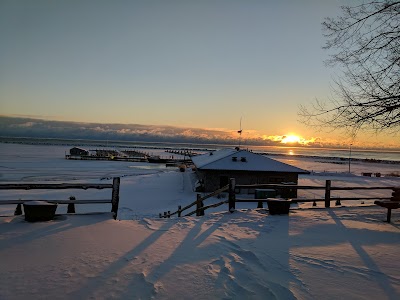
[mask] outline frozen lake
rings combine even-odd
[[[137,299],[387,299],[399,299],[400,292],[398,260],[399,240],[399,210],[393,211],[391,224],[384,222],[386,210],[377,206],[349,207],[353,205],[361,206],[360,200],[350,203],[342,202],[342,208],[332,205],[332,209],[300,209],[307,205],[294,206],[288,215],[270,215],[265,210],[247,209],[256,207],[256,203],[237,203],[235,213],[227,213],[227,204],[207,211],[205,217],[158,218],[158,214],[192,202],[197,198],[192,186],[196,175],[190,170],[181,173],[175,168],[167,168],[163,165],[106,161],[76,161],[63,159],[67,147],[51,146],[1,145],[0,182],[49,183],[76,182],[110,183],[113,176],[121,176],[120,202],[117,222],[113,220],[111,214],[79,214],[85,212],[110,211],[111,205],[76,205],[77,214],[60,215],[48,222],[26,222],[23,216],[13,216],[15,206],[0,205],[0,299]],[[342,165],[295,158],[290,163],[315,171],[300,177],[299,183],[306,185],[322,185],[330,178],[333,186],[400,186],[399,177],[366,177],[345,173]],[[79,199],[102,199],[111,197],[111,191],[83,190],[48,190],[2,191],[0,199],[67,199],[72,195]],[[354,170],[386,173],[394,170],[391,165],[354,165]],[[307,194],[301,190],[300,197],[319,197],[316,192]],[[58,205],[57,213],[66,212],[66,205]],[[389,191],[369,191],[378,197]],[[206,204],[215,203],[221,199],[210,198]],[[355,191],[360,195],[367,191]]]
[[[176,210],[178,205],[187,205],[195,200],[194,184],[196,180],[195,172],[188,170],[183,173],[174,168],[169,168],[162,164],[155,164],[135,162],[66,160],[64,157],[71,147],[66,146],[8,144],[0,144],[0,183],[77,183],[111,183],[113,177],[121,177],[120,202],[119,218],[136,218],[144,216],[156,217],[160,212]],[[332,186],[400,186],[400,178],[387,176],[400,171],[398,164],[352,162],[351,167],[352,174],[348,174],[348,163],[339,163],[334,161],[301,157],[273,156],[272,158],[311,171],[311,175],[300,175],[299,180],[299,185],[324,185],[327,179],[332,180]],[[104,199],[111,198],[111,190],[9,190],[3,190],[0,196],[0,200],[32,199],[39,200],[54,199],[66,200],[71,196],[81,199]],[[363,190],[333,192],[331,197],[355,197],[367,195],[373,197],[389,197],[391,192],[387,190],[364,191]],[[98,211],[110,211],[110,205],[78,205],[77,212]],[[311,199],[323,197],[323,191],[304,190],[299,192],[298,196]],[[16,207],[0,205],[0,214],[11,215]],[[369,177],[359,176],[363,172],[381,173],[383,177]],[[161,149],[145,150],[153,154],[170,155]],[[254,208],[255,204],[237,203],[237,208]],[[61,213],[66,212],[66,205],[60,205],[57,212]],[[226,210],[225,205],[208,211]],[[349,205],[361,204],[361,202],[346,203]],[[302,208],[312,204],[300,204]],[[244,197],[253,198],[252,194]],[[213,203],[212,197],[208,203]],[[372,201],[364,203],[369,205]]]

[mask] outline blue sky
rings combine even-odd
[[[339,135],[317,133],[297,122],[298,106],[319,99],[327,99],[330,95],[331,78],[337,71],[325,67],[323,61],[329,57],[321,48],[325,42],[320,28],[323,18],[340,14],[340,6],[355,1],[251,1],[222,0],[218,1],[4,1],[0,3],[0,96],[1,114],[11,116],[27,116],[52,120],[87,122],[159,125],[230,130],[238,130],[240,117],[246,134],[263,136],[295,134],[309,138],[317,136],[340,139]],[[384,141],[386,137],[375,137],[377,142]]]

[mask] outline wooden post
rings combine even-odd
[[[181,217],[181,205],[179,205],[178,208],[178,217]]]
[[[230,178],[229,185],[229,196],[228,209],[231,213],[234,212],[235,208],[235,178]]]
[[[203,216],[205,215],[205,210],[203,209],[200,211],[200,215]],[[202,208],[204,207],[204,203],[205,202],[201,201],[200,206]]]
[[[393,188],[392,194],[391,201],[400,201],[400,188]]]
[[[170,218],[170,211],[168,211],[168,218]]]
[[[258,208],[263,208],[263,202],[262,201],[258,201],[257,209]]]
[[[202,207],[201,204],[202,203],[201,198],[201,194],[197,194],[196,209],[196,216],[201,216],[201,212],[200,208]]]
[[[67,213],[75,213],[75,204],[73,203],[69,204],[68,203]],[[76,200],[77,199],[73,196],[71,196],[70,195],[69,200],[74,201],[72,200]]]
[[[164,212],[164,218],[167,218],[167,212]]]
[[[162,218],[162,214],[160,212],[159,214],[159,218]]]
[[[391,210],[392,209],[388,208],[387,217],[387,222],[390,223],[391,219]]]
[[[331,180],[326,180],[325,195],[325,207],[328,208],[330,207],[330,198],[331,194],[330,196],[331,186]]]
[[[118,211],[119,201],[119,196],[120,178],[118,177],[114,177],[116,178],[113,178],[112,197],[112,209],[114,220],[116,220]]]
[[[17,206],[15,210],[14,215],[22,215],[22,208],[21,204],[17,204]]]

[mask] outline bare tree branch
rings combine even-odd
[[[329,66],[338,66],[342,68],[342,76],[334,80],[333,98],[325,102],[318,100],[309,107],[301,106],[299,110],[299,115],[303,123],[314,127],[346,130],[355,135],[360,130],[366,130],[399,132],[400,128],[400,1],[382,0],[359,5],[342,7],[342,15],[336,18],[326,18],[322,24],[326,43],[323,48],[330,52],[330,58],[325,62]]]

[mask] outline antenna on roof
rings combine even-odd
[[[239,135],[239,145],[238,147],[240,150],[241,142],[242,128],[242,124],[241,126],[242,120],[242,116],[240,119],[240,130],[237,131],[237,132]]]

